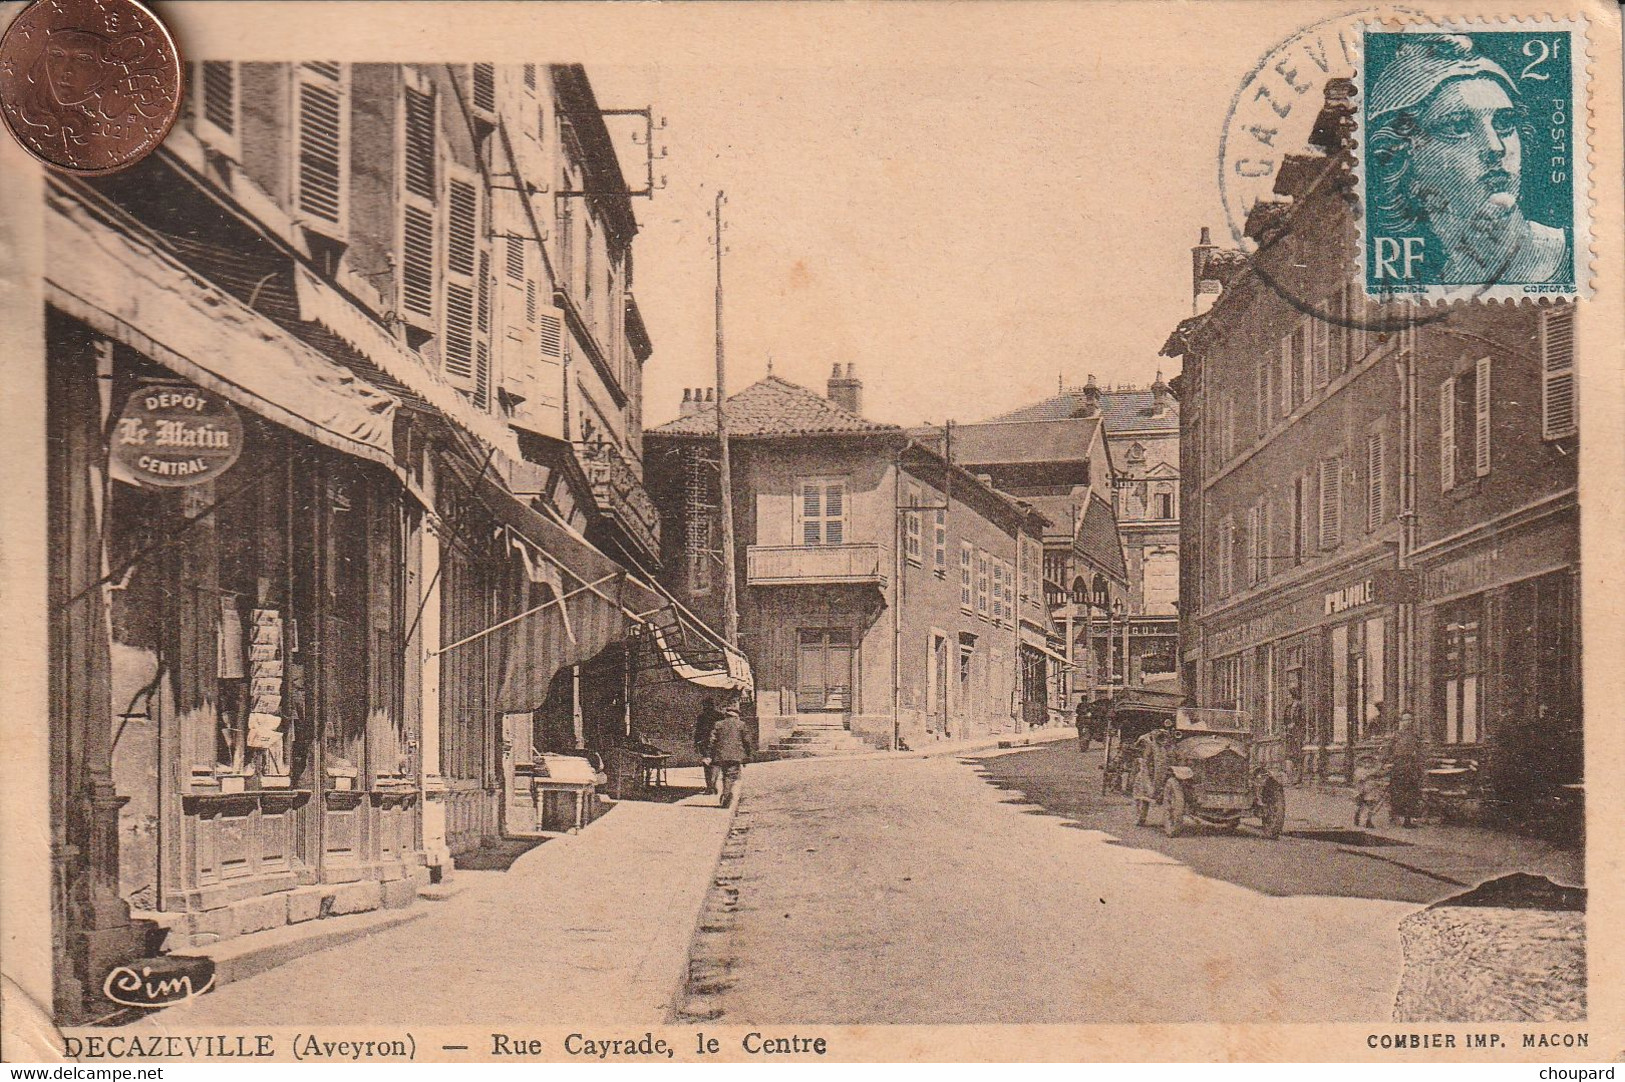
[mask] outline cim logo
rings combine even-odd
[[[209,991],[212,987],[214,979],[212,964],[208,968],[201,987],[194,987],[192,973],[166,967],[156,972],[152,967],[143,965],[138,968],[131,966],[119,966],[110,971],[103,985],[104,997],[116,1004],[127,1007],[155,1009],[185,1002]]]

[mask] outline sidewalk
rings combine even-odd
[[[421,917],[235,981],[178,1008],[156,1013],[140,1025],[165,1030],[206,1026],[432,1022],[443,1025],[605,1021],[657,1025],[663,1021],[679,993],[694,930],[733,817],[713,796],[692,795],[670,802],[623,800],[578,834],[548,837],[501,871],[457,871],[441,900],[419,900]],[[671,771],[673,787],[700,786],[699,769]]]
[[[1344,851],[1393,864],[1466,887],[1518,870],[1544,876],[1565,885],[1584,885],[1584,851],[1562,848],[1539,839],[1472,826],[1424,822],[1410,830],[1389,822],[1386,809],[1378,810],[1375,827],[1354,827],[1354,797],[1351,788],[1310,784],[1288,790],[1288,831],[1350,831],[1351,843],[1338,846]]]
[[[750,769],[798,764],[920,758],[950,755],[992,749],[1017,749],[1076,738],[1075,730],[1067,726],[1057,727],[1053,726],[1016,733],[999,733],[958,740],[938,740],[902,751],[883,750],[825,755],[804,758],[763,760],[752,763]]]

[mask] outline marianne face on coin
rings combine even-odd
[[[134,164],[158,145],[179,113],[180,67],[172,41],[153,15],[133,0],[42,0],[25,10],[0,39],[0,111],[19,142],[37,157],[59,168],[87,174],[111,172]]]

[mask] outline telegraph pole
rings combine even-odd
[[[719,448],[720,495],[724,601],[724,620],[723,637],[729,646],[738,647],[738,614],[736,590],[736,563],[729,446],[725,403],[726,395],[723,317],[722,244],[722,210],[726,194],[720,190],[716,193],[715,222],[715,418]]]

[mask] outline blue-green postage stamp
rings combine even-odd
[[[1488,23],[1464,20],[1363,31],[1358,69],[1357,150],[1365,289],[1372,297],[1435,300],[1581,296],[1589,287],[1588,119],[1585,98],[1585,25],[1576,19]]]

